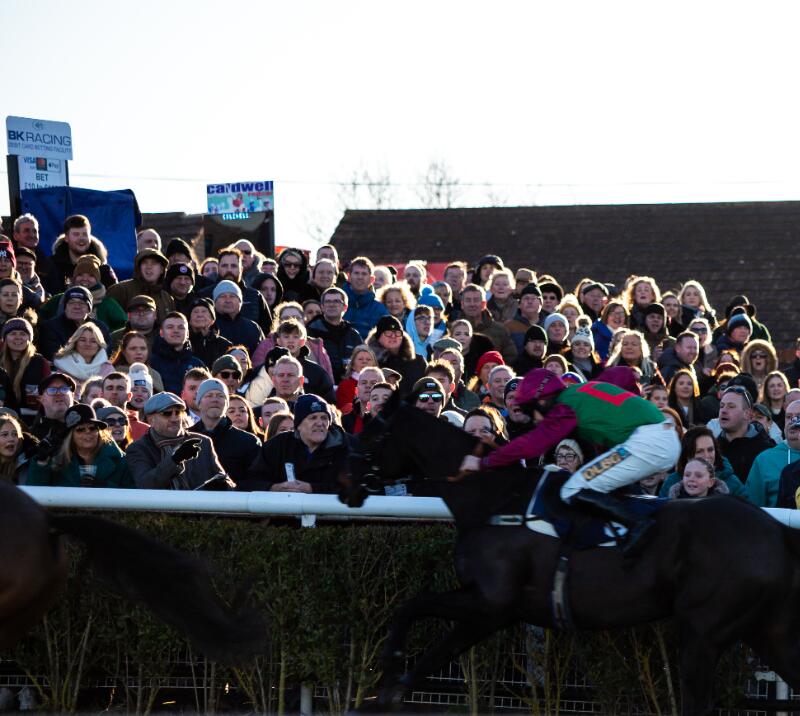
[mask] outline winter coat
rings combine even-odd
[[[49,293],[57,293],[65,290],[69,279],[73,276],[75,264],[71,258],[68,245],[63,238],[59,238],[53,246],[52,263],[54,269],[50,286]],[[86,254],[93,255],[100,259],[100,272],[101,282],[108,288],[117,283],[118,279],[108,261],[108,252],[105,246],[96,238],[91,238],[89,247]],[[37,274],[39,267],[37,263]]]
[[[747,434],[743,437],[729,441],[724,432],[719,435],[718,440],[723,456],[729,460],[735,475],[747,476],[744,480],[748,481],[752,465],[757,456],[775,445],[774,441],[770,438],[764,429],[759,423],[754,422],[749,425]]]
[[[239,315],[252,321],[258,324],[264,333],[269,332],[272,322],[272,314],[262,294],[258,291],[240,281],[237,284],[242,292],[242,301]],[[213,292],[216,284],[197,291],[198,297],[206,297],[213,300]]]
[[[201,420],[190,428],[191,432],[207,436],[211,439],[220,462],[229,476],[238,484],[246,478],[248,468],[257,456],[262,444],[259,438],[250,433],[234,427],[229,418],[223,417],[214,429],[209,431]]]
[[[681,369],[688,369],[694,372],[693,366],[685,364],[678,356],[673,346],[664,350],[657,363],[660,372],[665,384],[669,384],[669,382],[677,371]]]
[[[508,331],[502,323],[494,320],[488,310],[484,309],[482,313],[480,321],[475,322],[468,318],[473,327],[475,333],[479,332],[489,337],[493,344],[495,350],[499,351],[502,355],[507,364],[512,364],[517,357],[517,348],[512,340]]]
[[[333,370],[330,359],[324,346],[322,339],[313,337],[307,337],[306,346],[310,349],[310,353],[314,361],[324,369],[333,380]],[[254,367],[262,366],[269,351],[276,345],[276,334],[272,333],[263,340],[251,357],[251,361]]]
[[[209,331],[205,336],[200,333],[192,331],[189,337],[193,354],[205,364],[210,369],[216,359],[225,354],[229,348],[233,345],[230,340],[220,335],[219,331],[213,324]]]
[[[352,373],[351,377],[343,378],[336,388],[336,406],[342,411],[349,409],[357,395],[357,380]]]
[[[91,320],[98,319],[107,325],[112,333],[125,325],[127,321],[127,313],[114,298],[109,298],[104,288],[106,295],[101,301],[95,301],[90,316]],[[53,296],[37,310],[40,320],[48,320],[63,312],[63,300],[64,292]]]
[[[725,484],[729,493],[734,496],[741,497],[747,497],[747,490],[745,486],[741,481],[734,473],[730,463],[725,457],[722,457],[722,468],[715,470],[715,476],[718,481]],[[682,477],[678,472],[673,472],[666,477],[659,490],[659,497],[670,497],[670,489],[675,485],[681,483]]]
[[[56,317],[38,325],[36,345],[40,353],[47,359],[52,361],[55,354],[59,349],[67,344],[69,339],[78,328],[80,324],[67,318],[63,312]],[[94,322],[100,329],[107,344],[111,344],[111,337],[110,332],[106,324],[99,320],[95,320]]]
[[[795,358],[793,362],[787,367],[783,371],[789,383],[790,389],[797,388],[800,381],[800,358]]]
[[[376,326],[379,319],[384,315],[388,315],[388,311],[384,305],[376,300],[375,293],[371,288],[363,294],[356,294],[348,281],[342,286],[348,298],[348,308],[344,317],[361,336],[364,341],[372,329]]]
[[[393,355],[386,351],[372,336],[366,341],[377,357],[379,367],[397,371],[402,377],[398,389],[401,397],[405,397],[411,392],[416,381],[423,377],[427,366],[426,360],[420,356],[415,356],[414,350],[409,337],[405,333],[398,354]]]
[[[685,492],[682,482],[676,482],[670,489],[667,497],[671,499],[699,499]],[[726,484],[718,479],[715,479],[706,496],[723,495],[730,494]]]
[[[38,387],[41,381],[51,373],[50,363],[40,353],[34,353],[24,371],[19,386],[21,395],[17,396],[13,391],[13,378],[10,374],[8,378],[12,390],[5,396],[3,403],[6,407],[10,407],[18,413],[25,423],[30,424],[36,416],[40,405]]]
[[[163,290],[161,281],[155,284],[151,284],[145,281],[141,273],[141,263],[145,258],[152,257],[157,251],[145,249],[135,255],[134,262],[133,278],[124,281],[109,289],[107,296],[115,299],[126,312],[130,301],[137,295],[145,295],[151,297],[156,303],[157,320],[159,324],[163,322],[168,313],[175,310],[174,300],[168,292]]]
[[[102,445],[93,463],[96,469],[93,479],[93,487],[111,488],[136,488],[126,457],[114,442]],[[55,458],[51,458],[46,464],[42,464],[34,458],[30,461],[26,485],[70,487],[81,487],[80,461],[75,453],[70,461],[63,469],[55,469],[54,464]]]
[[[494,295],[487,303],[487,309],[494,320],[503,323],[507,322],[514,318],[518,311],[519,305],[519,301],[515,298],[509,298],[502,307],[496,301]]]
[[[324,443],[311,453],[295,431],[279,434],[263,444],[258,455],[250,467],[247,478],[238,488],[242,490],[270,490],[273,485],[287,481],[288,477],[286,466],[292,464],[295,480],[311,483],[313,493],[336,494],[339,489],[339,473],[345,468],[352,439],[338,425],[331,425],[328,435]]]
[[[130,470],[138,487],[144,489],[187,489],[176,485],[186,482],[188,489],[196,489],[217,474],[226,474],[220,463],[211,439],[206,436],[193,433],[185,435],[192,437],[199,437],[201,441],[201,450],[197,458],[186,460],[179,464],[174,461],[170,455],[163,456],[150,431],[143,437],[131,443],[128,447],[126,454]]]
[[[310,351],[307,345],[303,345],[296,357],[300,362],[302,366],[304,379],[303,386],[303,392],[308,393],[314,393],[326,400],[329,404],[334,404],[336,400],[332,380],[325,370],[310,357]]]
[[[308,335],[322,340],[332,366],[334,383],[338,384],[342,379],[345,369],[354,348],[364,342],[357,330],[347,321],[343,320],[337,325],[330,324],[323,316],[319,316],[308,325]]]
[[[21,441],[18,446],[13,473],[10,477],[6,477],[0,476],[0,481],[7,480],[13,484],[20,485],[27,484],[28,475],[30,463],[34,456],[39,442],[39,440],[27,432],[23,432]]]
[[[788,465],[800,460],[800,451],[789,447],[787,441],[783,440],[777,445],[758,454],[755,458],[747,478],[746,487],[748,499],[756,505],[762,507],[775,507],[777,502],[781,472]]]
[[[477,364],[481,356],[488,351],[495,350],[494,344],[489,337],[479,333],[473,333],[467,352],[463,354],[464,358],[464,365],[463,378],[468,381],[476,374]]]
[[[481,402],[477,394],[467,388],[463,381],[460,380],[456,386],[453,394],[452,399],[458,408],[467,412],[472,409],[480,406]]]
[[[254,321],[249,319],[240,312],[235,318],[217,312],[215,325],[221,336],[229,341],[234,345],[240,344],[246,347],[251,356],[263,340],[264,336],[260,326]]]
[[[184,374],[193,367],[204,367],[202,361],[193,355],[191,349],[191,344],[187,341],[182,348],[176,350],[166,342],[160,335],[154,343],[149,359],[148,365],[157,370],[162,379],[165,390],[180,395],[182,390]]]
[[[254,406],[260,406],[272,393],[274,389],[274,385],[271,378],[268,373],[266,367],[262,366],[257,372],[250,382],[245,393],[245,398]]]
[[[512,319],[505,321],[504,326],[508,331],[517,349],[519,356],[524,350],[524,338],[528,329],[533,325],[523,317],[518,309]],[[543,325],[542,313],[540,313],[539,319],[535,325]]]

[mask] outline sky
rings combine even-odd
[[[133,188],[143,212],[205,211],[206,183],[275,180],[276,244],[309,246],[330,237],[345,208],[371,208],[369,193],[360,188],[354,201],[345,185],[355,176],[385,177],[390,207],[423,207],[424,174],[432,162],[448,168],[457,206],[788,200],[800,199],[797,34],[800,6],[789,2],[470,2],[310,2],[144,0],[128,3],[88,0],[0,0],[4,72],[0,73],[0,111],[9,115],[70,122],[73,140],[71,185],[99,189]],[[6,167],[1,167],[0,214],[9,213]]]

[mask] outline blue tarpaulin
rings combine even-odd
[[[102,191],[69,187],[53,187],[41,189],[22,190],[21,195],[23,213],[32,213],[39,221],[40,246],[45,253],[51,254],[54,242],[62,232],[63,223],[66,217],[75,214],[83,214],[89,218],[92,229],[92,235],[101,240],[109,251],[109,262],[120,279],[128,278],[132,275],[134,258],[136,251],[136,229],[141,223],[141,214],[134,194],[132,190]]]

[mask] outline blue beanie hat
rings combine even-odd
[[[313,413],[324,412],[330,417],[330,409],[328,403],[318,395],[311,393],[300,395],[295,404],[294,411],[294,425],[296,429],[304,419]]]
[[[730,335],[734,327],[746,325],[750,329],[750,333],[752,334],[753,326],[752,322],[748,315],[741,313],[731,315],[727,322],[726,329],[726,334]]]
[[[430,286],[424,286],[417,302],[418,305],[425,305],[434,308],[444,309],[444,305],[441,299]]]
[[[222,293],[230,293],[235,294],[241,302],[243,298],[242,291],[238,285],[232,281],[228,280],[221,280],[215,287],[213,291],[213,299],[216,300]]]
[[[548,315],[545,319],[544,324],[544,328],[546,332],[550,329],[549,328],[554,322],[559,321],[563,323],[567,334],[569,333],[569,326],[568,319],[564,315],[560,313],[555,312]]]
[[[203,396],[208,392],[212,390],[216,390],[222,392],[225,396],[227,400],[228,396],[228,389],[225,383],[220,380],[212,377],[211,379],[207,379],[201,383],[197,390],[196,397],[196,403],[199,404]]]

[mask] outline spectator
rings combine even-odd
[[[32,302],[31,305],[38,305],[44,303],[50,294],[46,289],[40,277],[37,273],[36,256],[35,252],[22,246],[16,246],[15,253],[17,262],[16,267],[18,275],[23,287],[28,289],[33,294],[35,303]]]
[[[146,248],[154,249],[161,252],[162,245],[162,241],[160,236],[157,231],[151,228],[147,228],[138,232],[136,240],[137,253]]]
[[[181,264],[187,264],[192,266],[193,268],[197,266],[197,258],[195,252],[189,244],[180,237],[175,237],[168,243],[164,253],[168,261],[169,266]]]
[[[401,374],[401,381],[400,390],[402,395],[409,394],[417,380],[423,376],[426,365],[425,359],[419,356],[415,356],[410,337],[404,332],[400,323],[395,317],[386,315],[380,318],[375,328],[368,337],[367,343],[377,358],[379,367],[391,369]]]
[[[800,384],[800,337],[798,337],[795,342],[795,356],[791,364],[784,369],[783,371],[786,376],[790,389],[797,388]]]
[[[467,411],[480,406],[480,399],[478,395],[467,388],[463,379],[464,373],[464,358],[460,351],[450,348],[441,352],[440,359],[450,364],[453,369],[454,375],[454,382],[453,401],[458,408],[463,411]]]
[[[265,442],[280,434],[294,431],[294,418],[290,412],[278,412],[271,417],[265,435]]]
[[[487,405],[473,409],[468,412],[463,425],[463,430],[469,434],[490,445],[502,445],[508,443],[508,437],[505,431],[504,422],[498,411]]]
[[[447,282],[451,289],[453,306],[452,307],[454,311],[460,311],[460,304],[459,297],[466,284],[467,265],[461,261],[455,261],[446,266],[443,277],[445,282]]]
[[[785,415],[784,399],[789,391],[789,384],[784,374],[780,371],[774,370],[767,375],[763,383],[759,398],[759,402],[768,408],[772,417],[773,422],[782,431],[784,427]]]
[[[252,242],[246,239],[240,239],[231,246],[240,252],[242,259],[242,279],[245,285],[252,287],[253,282],[260,272],[260,256]]]
[[[164,288],[162,282],[169,264],[168,258],[155,249],[143,249],[134,257],[134,272],[132,278],[124,281],[109,289],[108,296],[115,299],[121,306],[129,307],[133,298],[140,296],[147,296],[152,299],[156,307],[157,319],[159,323],[163,322],[167,314],[175,309],[174,299]]]
[[[211,376],[219,380],[226,385],[229,395],[233,395],[238,394],[244,372],[240,362],[234,355],[226,354],[217,359],[212,365]]]
[[[112,438],[106,423],[97,419],[93,408],[88,405],[78,404],[70,407],[65,414],[65,431],[61,444],[54,444],[48,439],[42,440],[37,448],[35,459],[30,462],[27,484],[44,486],[130,488],[135,487],[128,464],[124,455]]]
[[[226,412],[226,416],[230,419],[234,427],[249,433],[261,439],[262,433],[257,424],[253,409],[250,404],[244,397],[236,395],[229,396],[229,406]]]
[[[218,278],[219,266],[219,260],[215,257],[207,257],[202,262],[199,269],[199,275],[206,279],[207,283],[212,284],[216,283]]]
[[[322,306],[322,314],[308,325],[308,335],[322,340],[326,351],[331,361],[334,383],[339,384],[343,377],[348,366],[347,362],[358,346],[363,344],[361,337],[350,322],[345,320],[344,316],[348,308],[347,295],[343,290],[333,286],[324,291],[321,298]]]
[[[408,399],[409,404],[418,409],[423,411],[436,418],[440,416],[444,404],[445,394],[442,386],[437,379],[429,376],[419,379],[414,385]]]
[[[213,290],[213,296],[216,315],[216,325],[221,335],[233,344],[243,344],[253,354],[264,339],[264,335],[259,325],[244,315],[242,308],[243,293],[237,283],[228,280],[224,280],[217,283]]]
[[[3,237],[0,240],[0,281],[3,285],[7,285],[6,282],[10,281],[19,288],[19,305],[17,309],[21,306],[28,308],[35,309],[39,308],[41,301],[35,292],[23,285],[21,275],[16,271],[17,262],[13,245]]]
[[[735,313],[734,311],[726,323],[724,333],[715,341],[715,346],[721,354],[724,350],[735,349],[740,355],[750,339],[753,327],[750,318],[744,313]]]
[[[17,217],[13,225],[13,242],[18,251],[23,248],[34,254],[36,274],[47,293],[52,294],[62,289],[53,260],[49,255],[45,254],[40,245],[39,228],[38,220],[30,212]]]
[[[691,498],[700,498],[714,495],[729,494],[726,484],[715,477],[713,464],[701,457],[696,457],[689,460],[684,469],[681,481],[673,485],[668,495],[670,499]]]
[[[189,425],[193,425],[200,420],[199,409],[197,402],[197,392],[201,384],[212,377],[208,370],[204,367],[196,367],[191,369],[183,376],[182,385],[180,396],[186,407],[187,417],[189,421]]]
[[[274,387],[273,376],[275,365],[279,358],[290,355],[289,350],[280,346],[275,346],[267,355],[262,366],[248,386],[245,396],[250,403],[258,405],[263,403],[266,398],[273,393]]]
[[[658,285],[652,277],[646,276],[634,276],[629,284],[624,299],[629,316],[629,323],[631,328],[642,332],[646,331],[644,310],[654,303],[661,303],[661,295]]]
[[[93,376],[82,382],[79,386],[78,394],[76,394],[76,401],[90,406],[94,400],[102,399],[102,390],[103,376]]]
[[[444,403],[442,406],[442,412],[447,411],[452,411],[464,417],[467,411],[458,407],[454,400],[454,394],[456,386],[455,381],[455,373],[451,364],[445,360],[439,359],[428,364],[425,373],[425,377],[430,377],[434,378],[441,384],[444,394]]]
[[[585,315],[583,310],[576,297],[572,294],[567,294],[557,308],[555,316],[559,314],[566,318],[568,325],[567,342],[571,342],[572,337],[579,326],[579,321],[588,328],[591,324],[591,318]],[[566,350],[568,346],[564,344],[563,348]]]
[[[150,427],[138,419],[138,410],[127,407],[132,397],[131,388],[131,380],[129,375],[115,371],[105,376],[102,381],[102,397],[113,407],[120,409],[126,417],[125,426],[128,430],[132,440],[138,439],[144,435]],[[115,422],[114,426],[109,422],[110,427],[119,427]]]
[[[108,262],[108,251],[101,241],[91,235],[91,226],[88,218],[82,215],[73,215],[66,218],[63,225],[63,234],[54,242],[52,258],[54,270],[51,293],[56,293],[65,289],[68,277],[72,276],[76,262],[83,256],[88,254],[96,256],[100,260],[102,283],[108,288],[117,283],[116,275]],[[120,303],[125,306],[125,301]]]
[[[780,428],[775,425],[770,410],[764,405],[757,403],[753,405],[753,420],[757,422],[762,426],[773,441],[778,445],[783,439],[783,434]]]
[[[274,310],[283,301],[283,288],[277,277],[271,274],[265,273],[260,273],[253,282],[253,287],[261,294],[264,299],[266,304],[272,315],[274,315]]]
[[[162,287],[173,297],[175,310],[182,312],[188,319],[191,308],[197,297],[194,291],[196,278],[194,269],[191,264],[173,264],[167,269]]]
[[[675,410],[681,419],[681,423],[686,429],[700,422],[701,411],[699,397],[699,387],[695,375],[691,370],[683,368],[677,371],[670,382],[668,388],[668,405]]]
[[[404,325],[409,316],[415,305],[415,300],[405,281],[387,285],[377,292],[377,301],[384,305],[389,315],[396,317]]]
[[[433,309],[427,305],[418,305],[409,316],[405,325],[405,331],[411,340],[412,345],[417,356],[421,357],[427,361],[433,352],[432,346],[441,336],[441,332],[432,333],[433,323]]]
[[[507,415],[505,403],[505,386],[514,376],[513,372],[510,367],[501,364],[493,367],[489,373],[487,383],[488,393],[486,402],[500,412],[503,417]]]
[[[34,437],[24,432],[20,421],[9,414],[3,414],[0,418],[0,482],[7,482],[18,485],[26,484],[30,462],[35,454],[38,442]]]
[[[274,386],[272,394],[285,400],[290,410],[294,412],[294,406],[296,402],[303,393],[304,378],[302,364],[295,358],[290,355],[277,358],[273,372],[273,380]]]
[[[226,353],[229,348],[233,345],[230,340],[220,334],[219,330],[215,323],[216,319],[216,313],[213,301],[208,298],[200,298],[196,297],[190,307],[188,318],[190,330],[189,337],[193,354],[207,366],[212,366],[217,359]]]
[[[427,285],[427,272],[424,263],[420,261],[414,260],[406,264],[403,271],[403,279],[407,285],[412,294],[415,299],[419,298],[423,286]]]
[[[310,285],[315,291],[318,299],[322,299],[323,294],[329,289],[335,286],[338,270],[332,261],[328,259],[320,259],[313,268]]]
[[[741,386],[729,386],[723,394],[721,399],[719,417],[719,425],[721,432],[718,438],[722,454],[730,461],[735,474],[749,476],[751,467],[758,454],[774,446],[774,442],[759,423],[752,421],[752,399],[747,389]]]
[[[348,308],[344,317],[356,329],[363,339],[375,328],[380,318],[388,314],[387,308],[377,300],[372,286],[374,282],[373,263],[367,257],[357,257],[351,261],[349,279],[343,286],[348,298]]]
[[[272,314],[263,296],[259,291],[244,284],[242,277],[243,266],[241,253],[236,249],[230,247],[219,251],[219,270],[217,283],[198,292],[199,297],[212,297],[215,302],[218,295],[217,286],[223,281],[233,283],[239,288],[239,292],[233,294],[238,298],[239,304],[236,313],[241,315],[241,317],[257,324],[264,331],[268,331],[272,320]],[[228,337],[234,343],[248,343]],[[221,335],[226,335],[225,331],[220,327]],[[217,305],[218,318],[220,311]]]
[[[260,416],[262,427],[266,428],[270,418],[277,412],[291,412],[288,404],[284,399],[274,396],[265,399],[260,410]]]
[[[505,268],[502,259],[495,255],[486,255],[479,260],[468,282],[481,287],[484,291],[488,290],[492,276],[495,272]]]
[[[184,315],[178,312],[171,312],[167,316],[162,325],[159,333],[159,337],[155,340],[150,358],[150,364],[161,376],[165,390],[175,393],[180,392],[184,374],[193,367],[203,367],[202,362],[192,354],[191,345],[188,341],[188,323]]]
[[[394,283],[394,276],[388,266],[382,265],[374,266],[373,273],[375,279],[373,287],[376,292],[385,286]]]
[[[715,476],[718,480],[725,484],[729,493],[738,497],[747,497],[747,492],[744,485],[734,472],[729,460],[723,456],[719,444],[712,431],[704,426],[695,426],[686,431],[681,440],[681,452],[674,472],[668,475],[661,486],[659,492],[660,497],[669,497],[670,490],[675,485],[680,483],[686,465],[688,461],[697,457],[706,460],[714,466]]]
[[[219,380],[213,378],[204,381],[198,388],[196,401],[200,411],[200,420],[191,427],[191,431],[209,437],[225,471],[237,484],[246,478],[247,469],[257,457],[262,443],[255,435],[235,427],[226,415],[229,403],[227,386]]]
[[[492,297],[487,301],[487,309],[494,320],[504,324],[514,318],[519,307],[519,303],[513,295],[515,288],[515,282],[512,272],[507,267],[493,273],[488,287]]]
[[[558,354],[570,348],[569,336],[570,328],[568,318],[557,311],[548,315],[544,322],[543,326],[547,336],[547,355]]]
[[[537,283],[536,273],[532,269],[526,268],[518,268],[515,274],[515,281],[516,287],[514,293],[515,298],[519,298],[522,290],[528,285]]]
[[[374,385],[370,393],[368,408],[369,414],[373,417],[379,414],[383,406],[384,406],[396,389],[389,382],[380,382]]]
[[[715,340],[721,336],[725,331],[726,323],[737,308],[744,311],[750,319],[753,326],[753,331],[751,336],[751,340],[762,340],[772,344],[772,339],[770,333],[766,326],[758,321],[756,317],[756,308],[745,295],[738,295],[733,297],[725,310],[725,320],[714,330],[713,339]]]
[[[558,469],[572,474],[578,470],[584,463],[584,452],[580,445],[576,440],[569,438],[565,438],[559,442],[554,451],[554,462]]]
[[[73,286],[64,291],[63,302],[59,307],[59,313],[55,318],[45,321],[39,325],[37,344],[39,351],[45,358],[52,360],[57,351],[66,344],[79,327],[90,320],[90,316],[93,306],[93,298],[89,290],[81,286]],[[94,322],[100,329],[105,343],[110,344],[110,334],[105,324],[98,320]]]
[[[134,330],[146,338],[148,346],[148,351],[152,349],[153,344],[158,335],[158,330],[156,326],[157,310],[155,301],[149,296],[139,295],[132,298],[127,306],[127,321],[125,325],[114,332],[111,337],[111,344],[116,350],[125,334]]]
[[[342,410],[342,428],[351,435],[359,435],[363,428],[363,421],[368,411],[369,396],[373,387],[384,380],[382,371],[377,367],[367,366],[359,373],[356,396],[350,406]]]
[[[450,286],[444,281],[435,281],[432,285],[435,294],[438,296],[442,303],[443,308],[443,312],[445,315],[449,315],[453,308],[453,295]]]
[[[520,357],[524,350],[525,335],[530,327],[543,324],[543,318],[541,317],[542,303],[541,291],[535,283],[529,283],[520,293],[517,309],[511,319],[507,320],[504,324],[516,346]]]
[[[486,307],[487,303],[484,290],[474,284],[469,284],[463,290],[461,296],[461,307],[464,318],[470,322],[474,333],[481,333],[489,337],[495,347],[503,356],[506,361],[510,363],[517,358],[517,350],[507,330],[503,324],[494,320]]]
[[[668,332],[671,336],[677,337],[681,333],[689,327],[682,323],[682,312],[680,303],[675,293],[671,291],[667,291],[662,294],[661,302],[664,307],[667,316]]]
[[[539,287],[542,293],[542,298],[544,318],[551,313],[555,312],[556,308],[561,301],[564,295],[563,288],[554,280],[550,280],[540,276]]]
[[[516,374],[523,376],[530,370],[542,367],[544,358],[547,351],[548,339],[544,328],[538,325],[534,325],[527,329],[523,340],[522,351],[513,365]]]
[[[40,405],[40,411],[34,422],[31,430],[32,434],[40,440],[51,439],[51,443],[57,443],[61,438],[65,430],[64,421],[65,412],[73,405],[76,385],[72,378],[62,373],[54,372],[44,378],[39,385]]]
[[[313,394],[306,394],[298,398],[294,413],[294,431],[277,435],[263,445],[259,455],[250,467],[247,480],[240,488],[247,490],[268,490],[272,491],[333,494],[339,491],[339,472],[345,468],[351,441],[343,430],[331,422],[330,407],[322,398]],[[295,360],[284,357],[285,361]]]
[[[144,406],[144,413],[151,428],[146,435],[135,441],[128,447],[127,456],[130,470],[138,487],[148,489],[198,489],[210,484],[228,487],[233,485],[220,464],[211,440],[206,436],[188,432],[185,428],[186,406],[178,396],[170,392],[164,392],[151,397]]]
[[[130,366],[128,374],[131,382],[131,395],[130,404],[143,416],[144,406],[154,392],[155,383],[154,376],[143,363],[134,362]]]
[[[603,368],[600,358],[595,351],[594,340],[591,332],[589,328],[579,328],[575,333],[572,339],[571,346],[564,354],[565,359],[575,367],[586,380],[593,380],[602,372]]]
[[[307,326],[314,320],[322,314],[322,309],[320,301],[316,299],[307,299],[302,303],[303,311],[303,323]]]
[[[33,340],[33,329],[30,323],[23,318],[15,318],[6,322],[2,329],[3,346],[0,355],[3,369],[8,377],[12,390],[6,393],[3,403],[16,411],[27,424],[31,423],[36,416],[39,406],[38,386],[51,372],[49,362],[37,352]]]
[[[668,383],[679,369],[688,369],[694,372],[694,364],[699,355],[699,341],[697,335],[686,330],[678,336],[674,347],[666,349],[659,360],[658,365],[663,380]]]
[[[768,374],[776,370],[778,366],[778,360],[776,352],[771,344],[762,340],[757,339],[749,341],[742,351],[741,358],[741,370],[751,375],[755,381],[760,391]]]
[[[318,298],[315,289],[309,285],[310,277],[307,258],[301,250],[296,248],[286,248],[280,252],[277,258],[278,264],[277,278],[281,281],[284,291],[284,300],[302,302],[311,298]]]
[[[71,335],[66,344],[55,354],[53,363],[56,370],[68,374],[77,381],[84,381],[94,376],[103,376],[113,371],[114,367],[110,362],[107,352],[107,344],[98,326],[91,322],[87,322],[82,325]]]
[[[543,364],[544,368],[554,373],[560,377],[564,376],[569,373],[574,378],[574,382],[583,382],[582,377],[578,374],[571,371],[570,367],[563,355],[559,354],[553,354],[548,356],[547,356]]]
[[[785,426],[785,439],[773,447],[763,450],[756,455],[746,481],[746,487],[748,499],[755,504],[761,507],[777,507],[781,473],[786,466],[800,459],[800,401],[796,400],[789,404],[786,409]]]
[[[114,405],[103,405],[98,407],[99,401],[95,401],[94,406],[98,419],[106,423],[112,438],[119,449],[124,453],[133,440],[130,427],[129,414],[123,409]]]
[[[239,382],[238,388],[236,392],[242,395],[246,393],[250,383],[253,379],[256,373],[250,360],[249,354],[245,346],[239,345],[233,345],[228,349],[227,354],[235,358],[239,363],[243,374]]]
[[[588,280],[581,286],[580,290],[576,295],[578,295],[581,312],[587,315],[593,323],[598,320],[604,307],[609,299],[609,292],[606,285],[597,281]]]
[[[150,348],[147,338],[138,331],[129,331],[123,335],[119,346],[111,361],[117,371],[125,373],[129,372],[131,367],[134,363],[145,364],[149,362]],[[151,377],[152,387],[151,393],[164,391],[163,381],[159,373],[152,368],[147,371]]]
[[[716,314],[707,298],[704,287],[698,281],[690,280],[685,282],[677,297],[682,309],[680,321],[682,325],[688,326],[691,320],[696,317],[701,317],[706,319],[712,328],[717,325]]]
[[[522,377],[514,376],[506,383],[504,390],[504,402],[507,413],[506,420],[506,432],[512,439],[529,431],[535,427],[533,419],[520,408],[516,401],[516,396]]]
[[[654,382],[646,386],[643,391],[643,395],[648,401],[652,402],[660,409],[668,407],[668,391],[665,385],[658,382]]]
[[[478,395],[482,402],[486,402],[489,395],[489,375],[494,367],[505,364],[502,355],[497,351],[488,351],[480,357],[476,367],[476,375],[472,378],[468,384],[468,388]]]
[[[276,332],[276,341],[278,346],[287,348],[292,356],[298,360],[302,366],[304,381],[303,386],[305,391],[313,392],[322,396],[326,401],[333,403],[335,399],[332,382],[325,370],[310,357],[310,351],[306,344],[306,329],[303,323],[295,319],[288,319],[281,323]]]
[[[668,336],[666,312],[663,305],[659,303],[652,303],[644,309],[643,313],[644,323],[643,334],[652,354],[656,349]]]

